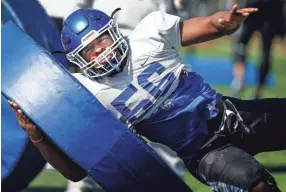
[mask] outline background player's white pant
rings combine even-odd
[[[169,166],[182,180],[184,180],[185,168],[184,161],[183,163],[182,159],[177,156],[176,152],[175,152],[171,149],[168,147],[159,143],[149,142],[149,145]]]
[[[93,192],[98,191],[98,188],[96,183],[91,177],[87,176],[82,180],[78,182],[73,182],[69,180],[68,179],[68,184],[65,192]]]

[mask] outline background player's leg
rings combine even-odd
[[[233,75],[233,79],[231,84],[232,92],[232,96],[235,97],[239,98],[241,97],[241,93],[244,85],[245,67],[245,62],[247,55],[247,49],[249,41],[253,34],[256,28],[253,22],[254,19],[249,19],[249,20],[245,22],[242,26],[242,27],[234,37],[234,44],[235,42],[234,49],[234,58]]]
[[[265,81],[270,70],[271,64],[271,58],[270,58],[272,43],[275,33],[275,32],[270,25],[270,23],[265,23],[265,24],[261,30],[262,50],[259,66],[260,66],[259,70],[259,74],[258,85],[256,86],[255,93],[255,98],[260,98],[261,94],[261,91],[265,83]]]

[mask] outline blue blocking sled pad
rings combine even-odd
[[[1,191],[20,191],[27,187],[28,185],[37,175],[45,166],[46,162],[40,152],[36,148],[29,140],[28,136],[20,126],[12,109],[8,103],[6,98],[1,94]]]
[[[15,115],[4,96],[1,93],[1,157],[2,155],[1,162],[1,181],[2,181],[11,174],[11,173],[18,162],[29,140],[27,134],[21,128],[18,123]],[[14,150],[11,151],[11,147],[12,145]]]
[[[44,167],[46,163],[45,159],[43,157],[39,151],[29,140],[28,136],[20,126],[12,109],[3,94],[1,94],[1,191],[13,192],[17,191],[21,191],[26,188],[29,184],[41,171]]]
[[[5,23],[9,21],[12,21],[31,37],[33,38],[33,40],[50,52],[57,50],[58,51],[63,49],[60,39],[60,34],[56,24],[52,18],[47,14],[45,9],[41,5],[39,1],[35,0],[23,0],[25,1],[17,0],[1,0],[1,22]],[[64,66],[68,67],[68,62],[63,54],[53,54]]]
[[[157,155],[147,144],[144,140],[133,133],[110,112],[102,106],[100,102],[82,85],[52,56],[45,50],[36,43],[26,34],[10,21],[2,27],[2,93],[6,98],[16,102],[28,117],[46,134],[48,138],[60,148],[67,156],[80,166],[104,189],[108,192],[156,192],[160,191],[169,192],[190,192],[191,190]]]

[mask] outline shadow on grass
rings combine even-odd
[[[66,189],[64,188],[57,188],[41,187],[31,187],[22,191],[23,192],[65,192]],[[97,190],[93,192],[106,192],[102,189],[98,188],[99,189],[95,189]]]
[[[23,192],[64,192],[65,190],[65,188],[57,188],[41,187],[29,187],[29,188],[22,191]]]

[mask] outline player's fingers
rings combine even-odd
[[[23,119],[24,119],[26,123],[30,123],[29,117],[28,119],[25,115],[23,115]]]
[[[32,126],[32,125],[29,120],[23,113],[23,111],[19,109],[18,111],[17,109],[17,115],[16,113],[18,121],[21,126],[26,130],[26,129],[30,129]]]
[[[238,8],[238,5],[236,4],[232,7],[231,14],[232,14],[236,13]]]
[[[19,109],[19,106],[14,102],[13,101],[12,105],[14,109]]]
[[[18,109],[17,112],[19,115],[23,116],[23,113],[21,109]]]
[[[21,109],[18,109],[17,112],[18,117],[22,120],[23,120],[28,123],[30,122],[29,118],[26,117],[26,116]]]
[[[250,15],[249,13],[245,12],[241,14],[243,15],[242,16],[246,17]]]
[[[242,8],[244,9],[240,9],[236,12],[241,13],[239,12],[243,13],[241,12],[246,12],[251,13],[259,11],[258,10],[258,8]]]
[[[14,108],[14,102],[10,100],[8,100],[9,105],[13,108]]]
[[[12,109],[14,110],[14,106],[12,101],[8,100],[8,102]]]
[[[26,117],[21,109],[18,109],[16,113],[18,114],[16,114],[18,118],[18,119],[22,120],[27,121],[27,117]]]
[[[19,120],[24,120],[25,122],[25,115],[24,117],[23,113],[21,109],[17,109],[19,110],[16,110],[16,115]]]
[[[13,103],[15,102],[10,101],[8,102],[12,109],[15,114],[17,115],[17,111],[18,109],[17,106],[18,108],[17,104]]]

